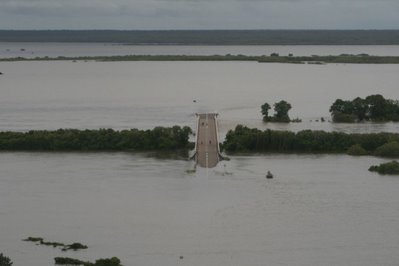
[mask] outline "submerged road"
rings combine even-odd
[[[198,114],[198,129],[197,133],[196,154],[196,160],[198,164],[202,167],[207,168],[212,168],[216,166],[221,159],[219,151],[219,147],[217,131],[217,122],[216,120],[217,114],[213,113],[209,113],[207,114]]]

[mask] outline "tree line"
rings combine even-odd
[[[150,130],[142,130],[134,129],[118,131],[111,129],[88,130],[66,129],[61,129],[54,131],[49,131],[43,130],[23,132],[0,132],[0,150],[16,150],[39,151],[99,151],[104,150],[127,151],[131,150],[138,151],[168,151],[182,149],[188,149],[189,145],[189,136],[192,132],[191,127],[172,126],[174,127],[156,127]]]
[[[228,131],[223,146],[224,150],[230,153],[245,152],[270,152],[293,153],[346,153],[351,150],[356,146],[361,148],[362,154],[352,154],[357,155],[370,154],[380,156],[395,157],[399,156],[399,134],[393,133],[350,134],[339,132],[331,132],[306,130],[297,132],[283,131],[277,131],[268,129],[264,131],[254,128],[249,128],[238,124],[234,130]]]
[[[211,45],[279,45],[285,45],[289,44],[296,45],[300,44],[305,45],[316,45],[329,44],[327,45],[357,44],[366,45],[399,44],[399,30],[0,30],[0,41],[5,42],[87,42],[138,44],[177,44],[202,45],[206,44]]]

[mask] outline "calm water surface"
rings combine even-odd
[[[68,256],[88,260],[116,256],[127,266],[182,265],[252,265],[354,265],[358,266],[397,265],[399,244],[399,178],[383,177],[367,171],[368,166],[386,161],[378,158],[335,155],[276,155],[232,156],[231,161],[222,163],[212,170],[198,169],[194,175],[185,172],[194,168],[193,162],[158,159],[142,154],[116,153],[41,153],[1,152],[0,157],[0,251],[13,259],[15,265],[51,266],[55,256]],[[251,62],[1,62],[0,91],[0,131],[13,130],[72,128],[151,128],[155,126],[187,125],[195,128],[195,112],[216,111],[220,112],[220,130],[222,135],[239,123],[254,127],[290,130],[317,129],[351,132],[399,132],[399,123],[365,124],[338,124],[315,122],[322,117],[329,119],[328,108],[336,98],[350,99],[380,93],[389,98],[398,99],[399,65],[362,65],[342,64],[316,65],[262,64]],[[302,118],[304,123],[290,124],[266,124],[261,121],[260,105],[267,101],[272,104],[282,99],[289,101],[294,106],[289,115]],[[47,240],[68,243],[79,241],[90,246],[88,250],[69,253],[20,241],[29,236],[41,236]],[[266,170],[271,170],[277,177],[272,180],[265,180]]]
[[[220,113],[222,135],[229,129],[240,123],[253,127],[295,130],[310,129],[335,130],[349,132],[374,132],[385,131],[398,132],[399,123],[365,124],[350,125],[315,122],[322,117],[329,121],[329,108],[336,98],[350,99],[380,93],[389,98],[398,99],[399,65],[370,65],[340,64],[316,65],[274,64],[261,64],[253,62],[84,62],[0,62],[0,71],[4,73],[0,78],[0,130],[10,130],[25,131],[32,129],[85,128],[151,128],[156,126],[187,125],[195,127],[195,112],[216,111]],[[261,119],[260,106],[265,102],[272,104],[283,99],[292,104],[291,117],[300,117],[304,122],[297,124],[264,124]]]
[[[399,56],[399,45],[288,45],[284,46],[280,45],[250,45],[232,46],[184,45],[133,45],[98,43],[22,43],[0,42],[0,58],[19,57],[29,57],[27,58],[50,56],[48,57],[67,56],[101,56],[124,55],[138,54],[139,55],[218,55],[232,54],[257,55],[269,55],[272,53],[278,53],[281,55],[287,55],[291,53],[297,56],[324,55],[357,54],[365,53],[370,55],[391,56]]]
[[[399,180],[395,177],[383,177],[366,171],[370,165],[379,163],[384,160],[368,157],[284,155],[233,156],[230,161],[211,170],[198,169],[196,173],[189,175],[185,171],[193,168],[192,162],[164,160],[149,158],[144,155],[121,153],[0,153],[1,170],[0,175],[0,250],[14,259],[15,265],[51,266],[55,256],[69,256],[87,260],[115,256],[119,257],[125,265],[218,265],[222,266],[241,265],[356,265],[360,266],[397,265],[399,258],[399,236],[397,230],[399,226]],[[88,244],[89,250],[65,253],[51,247],[44,247],[20,240],[28,236],[41,236],[48,240],[69,243],[77,241]],[[275,174],[275,179],[267,180],[264,175],[268,168]]]

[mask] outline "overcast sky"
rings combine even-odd
[[[0,0],[0,29],[399,29],[399,0]]]

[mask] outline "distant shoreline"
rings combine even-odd
[[[91,56],[69,57],[64,56],[52,57],[40,57],[28,58],[24,57],[0,58],[0,62],[36,61],[87,61],[110,62],[135,61],[249,61],[261,63],[279,63],[302,64],[312,64],[321,65],[331,63],[358,64],[399,64],[399,56],[372,56],[365,54],[354,55],[348,54],[344,54],[336,56],[320,56],[316,55],[310,56],[281,56],[275,53],[268,55],[257,56],[235,55],[191,55],[135,55],[113,56]]]
[[[399,29],[397,30],[0,30],[0,42],[49,42],[116,43],[130,45],[237,45],[399,45]]]

